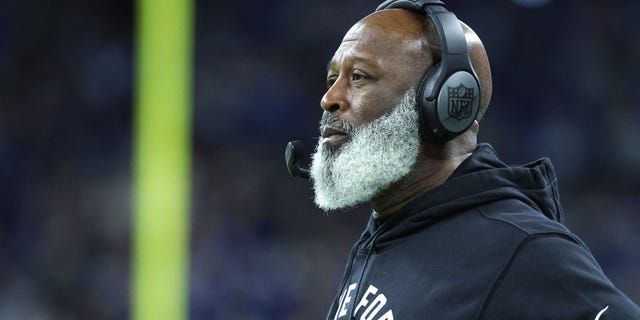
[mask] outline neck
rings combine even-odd
[[[457,148],[450,145],[441,146],[429,145],[422,145],[420,153],[412,171],[406,176],[372,199],[371,204],[374,210],[374,219],[381,219],[387,218],[399,211],[410,202],[422,194],[444,183],[458,166],[473,152],[475,145],[471,148]]]

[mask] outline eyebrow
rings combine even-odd
[[[378,67],[372,60],[365,57],[359,56],[354,56],[348,59],[354,62],[354,63],[358,62],[374,68],[378,68]],[[327,62],[326,68],[327,72],[330,71],[333,61],[334,60],[331,60]]]

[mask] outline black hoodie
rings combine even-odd
[[[596,319],[640,319],[640,308],[616,288],[603,273],[584,243],[561,224],[563,215],[558,196],[556,176],[550,161],[546,158],[521,167],[511,167],[501,162],[490,144],[480,144],[473,154],[462,163],[445,183],[425,193],[380,225],[373,218],[351,252],[341,287],[326,319],[404,320],[409,319]]]

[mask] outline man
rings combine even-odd
[[[477,144],[478,124],[488,106],[492,90],[489,64],[482,42],[469,27],[461,23],[468,54],[480,92],[466,86],[449,88],[449,98],[470,97],[468,101],[448,101],[449,116],[462,118],[473,115],[464,131],[438,138],[431,137],[432,129],[425,129],[425,113],[418,107],[423,89],[423,76],[440,65],[443,51],[438,28],[422,13],[413,10],[393,8],[377,11],[358,22],[348,31],[329,64],[327,78],[328,89],[322,99],[321,136],[310,169],[317,206],[327,211],[346,208],[368,201],[374,210],[366,229],[350,254],[343,281],[326,319],[640,319],[640,309],[608,280],[582,241],[563,227],[554,169],[547,158],[522,167],[510,167],[500,161],[490,144]],[[477,98],[477,111],[467,112],[473,101]]]

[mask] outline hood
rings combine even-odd
[[[443,218],[464,212],[480,205],[504,199],[517,199],[543,214],[550,219],[560,222],[563,220],[563,212],[560,206],[556,175],[550,160],[547,157],[522,166],[511,167],[501,161],[491,145],[484,143],[478,145],[476,149],[453,173],[444,184],[428,191],[412,201],[400,211],[380,225],[371,218],[360,242],[360,248],[380,250],[407,236],[423,229]]]

